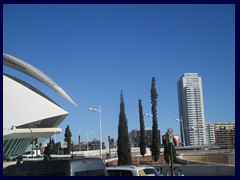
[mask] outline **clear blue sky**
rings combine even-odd
[[[206,122],[235,122],[235,14],[234,5],[160,5],[136,5],[80,5],[3,5],[3,52],[13,55],[33,65],[45,73],[66,91],[79,107],[74,106],[56,92],[37,81],[21,73],[6,67],[3,68],[4,72],[18,76],[35,86],[63,107],[69,114],[60,126],[64,132],[57,135],[57,141],[62,141],[66,126],[69,125],[73,135],[73,140],[77,142],[78,135],[81,135],[81,141],[86,141],[87,130],[96,132],[89,135],[89,141],[93,138],[99,139],[99,114],[88,111],[88,107],[98,108],[98,104],[102,104],[102,119],[103,141],[107,142],[107,136],[110,135],[117,139],[117,132],[120,107],[120,93],[123,89],[129,131],[135,128],[139,128],[139,118],[138,99],[142,100],[144,113],[151,113],[151,103],[150,98],[151,78],[155,76],[158,95],[157,113],[158,123],[161,133],[165,133],[168,127],[173,128],[175,134],[180,132],[179,122],[173,120],[179,116],[178,105],[177,82],[182,74],[186,72],[197,72],[202,78]],[[145,127],[152,127],[151,118],[145,116]]]

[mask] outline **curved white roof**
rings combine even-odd
[[[32,77],[46,85],[57,92],[65,98],[74,105],[77,106],[75,103],[62,88],[57,85],[54,81],[45,74],[36,68],[20,59],[10,55],[3,53],[3,61],[4,65],[5,65],[12,68],[22,72]]]
[[[57,127],[65,118],[69,113],[63,109],[57,104],[33,89],[28,87],[21,82],[17,82],[14,78],[13,80],[10,76],[3,75],[3,120],[3,124],[4,128],[8,129],[12,127],[12,125],[17,126],[15,127],[23,126],[27,124],[36,124],[38,128]]]
[[[26,150],[30,143],[33,138],[39,138],[39,142],[42,142],[53,135],[61,132],[60,128],[56,127],[67,117],[68,113],[52,100],[34,87],[19,79],[10,75],[3,74],[3,139],[4,145],[3,150],[4,158],[9,157],[13,154],[22,154]]]

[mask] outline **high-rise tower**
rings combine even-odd
[[[199,77],[197,73],[184,73],[180,78],[178,82],[178,88],[179,110],[179,116],[183,124],[183,130],[181,127],[181,135],[184,131],[184,136],[182,136],[182,143],[183,141],[183,137],[185,137],[185,145],[189,146],[190,145],[194,146],[201,145],[206,145],[205,123],[204,106],[203,99],[202,82],[201,77]]]

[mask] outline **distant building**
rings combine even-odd
[[[206,140],[207,144],[211,145],[224,146],[228,146],[235,145],[235,123],[233,122],[226,122],[222,123],[218,122],[219,123],[207,123],[206,126],[205,131],[206,129]]]
[[[215,144],[221,146],[228,146],[235,145],[235,123],[231,122],[227,123],[216,123],[215,126]]]
[[[179,110],[179,116],[182,121],[183,121],[184,130],[184,136],[182,136],[182,142],[185,142],[185,145],[189,146],[190,145],[205,145],[206,143],[206,136],[204,128],[205,128],[205,122],[204,107],[203,98],[202,81],[201,77],[199,77],[197,73],[184,73],[180,78],[178,82],[178,88]],[[180,128],[181,132],[183,135],[182,128]],[[185,141],[183,141],[183,137],[185,137]]]
[[[87,147],[88,145],[88,150],[99,150],[100,148],[100,141],[96,139],[91,140],[93,141],[85,142],[81,142],[79,143],[78,141],[78,144],[74,144],[74,151],[87,151]],[[102,144],[102,149],[106,149],[105,143],[103,141]]]
[[[129,134],[130,141],[131,147],[140,147],[140,129],[133,129]],[[146,147],[150,147],[152,143],[152,128],[145,128],[146,145]],[[160,130],[158,128],[159,138],[159,143],[161,144],[160,134]]]

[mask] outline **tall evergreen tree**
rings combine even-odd
[[[122,91],[121,90],[120,105],[120,109],[118,127],[118,138],[117,143],[118,151],[117,149],[118,159],[118,165],[125,165],[130,164],[132,163],[131,154],[131,149],[129,140],[128,129],[128,124],[125,112],[125,107],[123,95]]]
[[[146,152],[146,142],[145,129],[144,120],[143,111],[141,99],[140,98],[138,103],[139,105],[139,111],[140,127],[140,153],[142,156],[143,158]]]
[[[51,137],[49,141],[49,142],[45,148],[44,153],[44,154],[49,155],[51,154]]]
[[[53,138],[51,138],[50,137],[49,142],[45,148],[44,153],[45,154],[49,155],[50,154],[57,154],[57,147]]]
[[[65,130],[65,136],[64,141],[67,142],[67,148],[64,148],[64,154],[70,154],[71,150],[71,141],[72,133],[71,133],[69,125],[68,125]]]
[[[159,135],[158,130],[157,113],[157,98],[158,96],[156,88],[155,77],[152,77],[151,90],[151,102],[152,106],[151,108],[153,117],[152,118],[153,122],[152,129],[152,147],[151,145],[152,156],[155,162],[156,161],[159,159],[160,153],[160,149]]]
[[[53,138],[52,137],[50,144],[51,142],[51,151],[50,149],[51,154],[57,154],[58,152],[57,151],[57,147]]]

